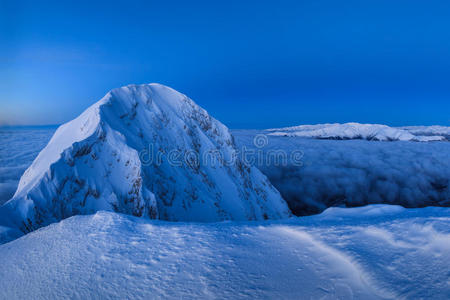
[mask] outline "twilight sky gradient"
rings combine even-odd
[[[314,0],[308,1],[122,1],[14,1],[0,0],[0,124],[53,124],[69,121],[113,88],[132,83],[159,82],[170,86],[186,94],[231,128],[265,128],[309,123],[342,122],[384,123],[390,125],[450,125],[450,1],[379,0],[355,1]]]

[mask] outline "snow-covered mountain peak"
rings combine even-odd
[[[130,85],[114,89],[109,92],[100,100],[88,108],[79,116],[75,119],[59,127],[49,143],[25,173],[20,182],[17,192],[24,190],[25,186],[34,182],[33,179],[40,177],[43,172],[47,171],[46,167],[59,159],[62,152],[74,144],[87,138],[96,133],[100,137],[104,133],[106,126],[120,127],[125,124],[127,128],[127,133],[134,135],[142,135],[139,131],[139,125],[143,123],[148,123],[148,114],[137,116],[138,105],[144,105],[147,111],[153,110],[154,114],[152,121],[158,127],[162,127],[162,123],[166,117],[170,114],[189,120],[189,116],[195,111],[205,119],[209,118],[207,112],[195,104],[191,99],[167,86],[155,83],[149,84],[137,85]],[[221,123],[222,130],[226,129]],[[155,120],[155,115],[160,118]]]
[[[244,164],[237,156],[233,138],[227,128],[186,96],[168,87],[158,84],[128,85],[112,90],[75,119],[61,126],[22,177],[14,197],[0,209],[0,215],[4,215],[8,226],[12,224],[26,232],[72,215],[92,213],[99,210],[110,210],[145,217],[176,221],[253,220],[288,217],[291,213],[278,192],[258,169]]]

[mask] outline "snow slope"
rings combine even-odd
[[[174,223],[145,219],[109,212],[99,212],[94,215],[73,217],[40,229],[9,243],[0,246],[0,299],[58,299],[65,298],[88,299],[181,299],[436,299],[448,299],[450,295],[449,273],[450,269],[450,208],[405,209],[397,206],[376,205],[352,209],[330,208],[320,215],[282,221],[202,223]]]
[[[413,131],[400,128],[395,128],[384,125],[374,124],[344,123],[346,124],[333,123],[335,124],[302,125],[298,126],[274,129],[267,129],[269,135],[283,136],[304,137],[327,139],[362,139],[378,141],[417,141],[421,142],[432,141],[441,141],[447,139],[441,135],[432,135],[428,134],[420,135],[413,134]],[[443,131],[433,131],[437,133]]]
[[[2,234],[13,236],[18,234],[17,228],[24,233],[77,214],[88,214],[100,210],[108,210],[150,218],[178,221],[255,220],[290,217],[290,211],[278,192],[258,169],[244,165],[240,159],[234,159],[236,151],[233,138],[226,127],[184,95],[168,87],[158,84],[132,85],[113,90],[75,119],[59,127],[50,141],[23,175],[14,197],[0,208],[1,225],[12,228],[12,232]]]
[[[361,140],[330,140],[260,135],[265,131],[245,130],[232,131],[239,149],[252,151],[263,159],[253,159],[254,163],[280,192],[295,215],[307,215],[318,213],[331,206],[358,206],[376,203],[395,204],[407,207],[440,206],[450,206],[450,143],[446,142],[420,143],[408,141],[388,142],[381,142]],[[265,142],[263,147],[254,143],[259,138]],[[286,158],[276,162],[277,157]]]

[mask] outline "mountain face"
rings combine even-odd
[[[415,131],[413,127],[390,127],[386,125],[374,124],[344,123],[346,124],[335,123],[333,124],[303,125],[291,127],[272,129],[268,129],[268,135],[281,136],[302,137],[324,139],[362,139],[376,141],[414,141],[419,142],[442,141],[446,141],[446,135],[441,133],[445,132],[444,127],[438,128],[434,128],[430,127]]]
[[[168,87],[157,84],[131,85],[113,90],[75,119],[61,126],[22,177],[15,195],[0,208],[0,217],[5,221],[3,225],[18,228],[24,233],[74,215],[93,213],[100,210],[109,210],[141,217],[174,221],[201,221],[277,219],[290,216],[290,211],[278,192],[258,169],[245,164],[239,159],[233,138],[226,127],[184,95]]]

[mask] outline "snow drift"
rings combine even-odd
[[[376,141],[416,141],[420,142],[435,141],[441,141],[446,140],[446,136],[450,135],[448,129],[444,131],[445,127],[440,126],[436,127],[421,128],[413,127],[395,128],[385,125],[371,124],[347,123],[343,124],[336,123],[332,124],[303,125],[291,127],[272,129],[267,130],[269,135],[279,136],[306,137],[322,139],[362,139]]]
[[[18,228],[24,233],[74,215],[92,213],[99,210],[109,210],[142,217],[178,221],[260,220],[289,217],[290,211],[278,192],[258,169],[244,165],[240,159],[234,159],[236,151],[233,138],[226,127],[184,95],[168,87],[158,84],[132,85],[113,90],[72,121],[59,127],[50,141],[23,175],[13,198],[2,206],[0,214],[7,226]],[[213,157],[208,164],[195,158]],[[194,158],[174,162],[173,155],[183,158]]]
[[[245,299],[450,299],[449,273],[450,265],[450,208],[405,209],[397,206],[377,205],[358,208],[330,208],[320,215],[278,221],[256,222],[180,223],[151,220],[109,212],[99,212],[94,215],[72,217],[38,230],[0,247],[0,298],[5,299]]]

